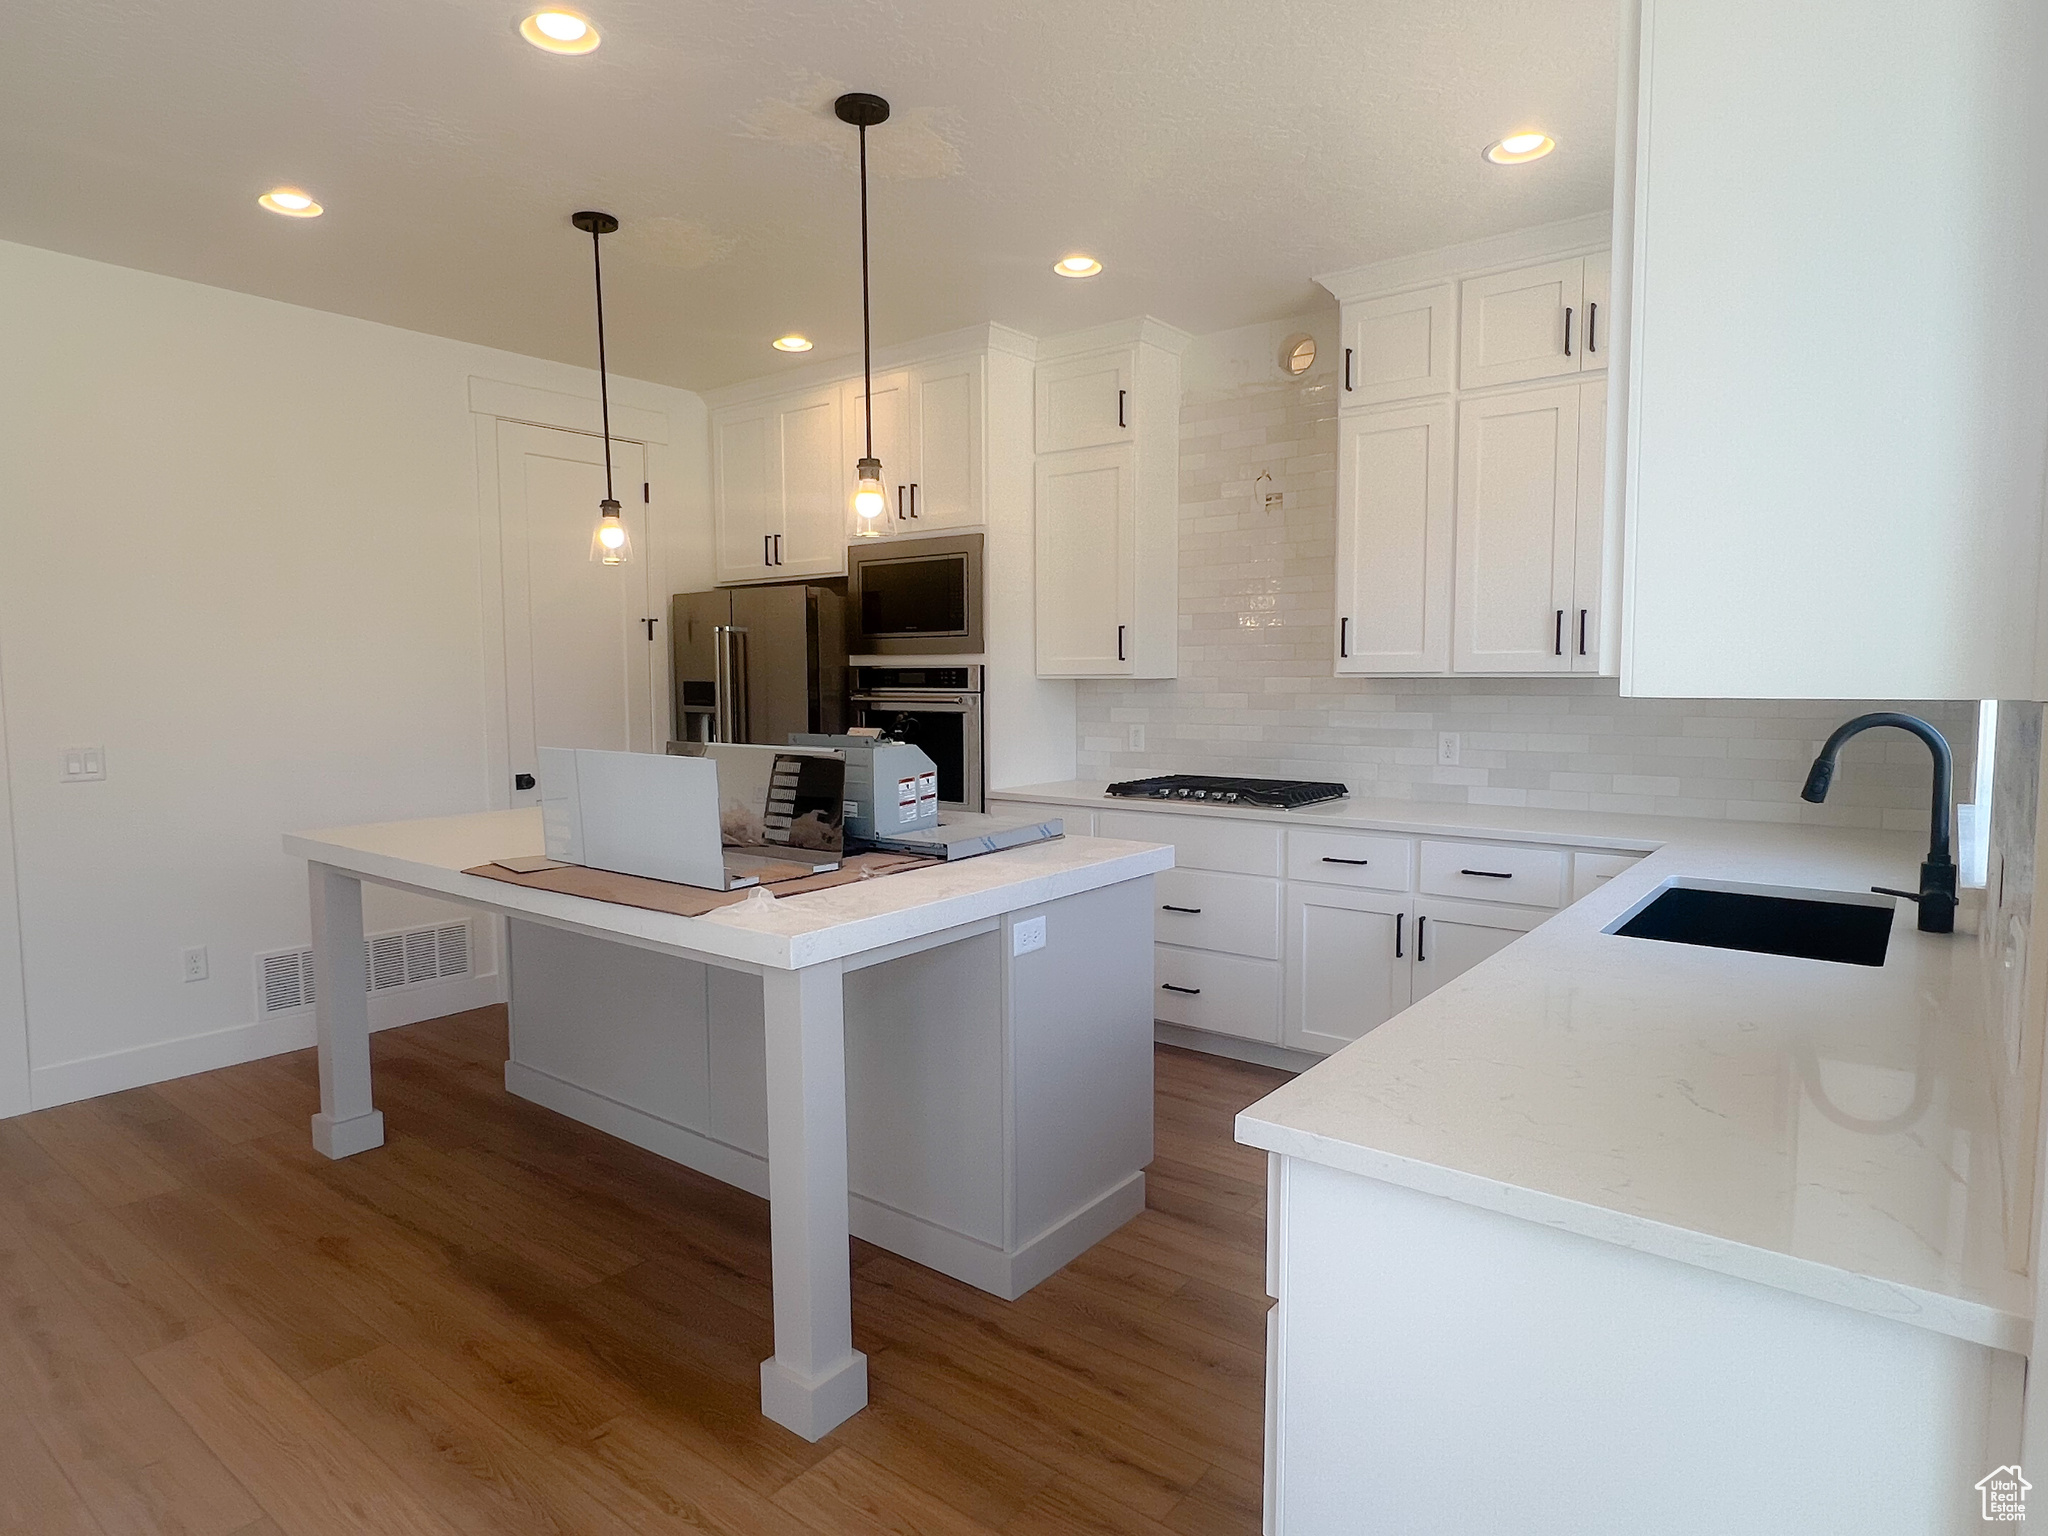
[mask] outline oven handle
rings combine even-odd
[[[980,696],[887,694],[852,694],[850,703],[881,708],[893,707],[908,710],[968,713],[979,710],[982,706]]]

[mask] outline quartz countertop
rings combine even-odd
[[[786,970],[841,959],[1097,888],[1150,875],[1173,864],[1170,847],[1094,838],[1064,838],[798,895],[744,900],[701,917],[683,917],[530,888],[461,873],[498,858],[542,854],[545,843],[540,809],[532,808],[286,834],[285,852],[371,879],[505,913],[672,951]]]
[[[1104,798],[1100,785],[1066,784],[1007,790],[996,798],[1412,833],[1522,840],[1646,852],[1645,858],[1495,955],[1241,1112],[1239,1141],[2006,1350],[2031,1347],[2031,1285],[2006,1266],[1999,1143],[1992,1099],[1983,968],[1972,936],[1919,934],[1913,905],[1897,903],[1886,964],[1876,968],[1632,939],[1604,933],[1674,877],[1843,893],[1914,882],[1925,839],[1904,834],[1346,799],[1296,812]]]

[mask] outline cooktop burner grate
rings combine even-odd
[[[1349,789],[1344,783],[1184,774],[1173,774],[1109,784],[1105,793],[1118,797],[1166,799],[1293,809],[1347,797]]]

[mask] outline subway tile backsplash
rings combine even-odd
[[[1815,747],[1840,720],[1877,704],[1831,702],[1622,699],[1613,680],[1590,678],[1468,679],[1363,679],[1332,676],[1337,429],[1333,374],[1255,385],[1185,403],[1180,426],[1180,677],[1161,681],[1095,681],[1079,683],[1079,776],[1116,779],[1172,770],[1341,779],[1360,797],[1912,829],[1926,825],[1929,755],[1919,743],[1896,733],[1867,733],[1848,745],[1828,803],[1816,808],[1797,797]],[[1968,785],[1976,705],[1944,701],[1895,705],[1930,717],[1956,748],[1959,789]],[[1458,734],[1459,764],[1437,764],[1438,734]],[[1131,751],[1131,726],[1143,727],[1143,750]],[[1265,506],[1271,490],[1281,492],[1278,511]]]

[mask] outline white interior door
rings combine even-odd
[[[590,539],[606,485],[602,439],[570,431],[500,421],[498,433],[500,535],[503,565],[508,749],[513,774],[534,774],[538,745],[649,752],[656,746],[652,645],[645,619],[658,616],[650,588],[651,557],[642,492],[646,464],[643,446],[613,439],[613,483],[635,549],[633,561],[610,567],[589,560]],[[537,791],[514,791],[512,804],[535,803]]]

